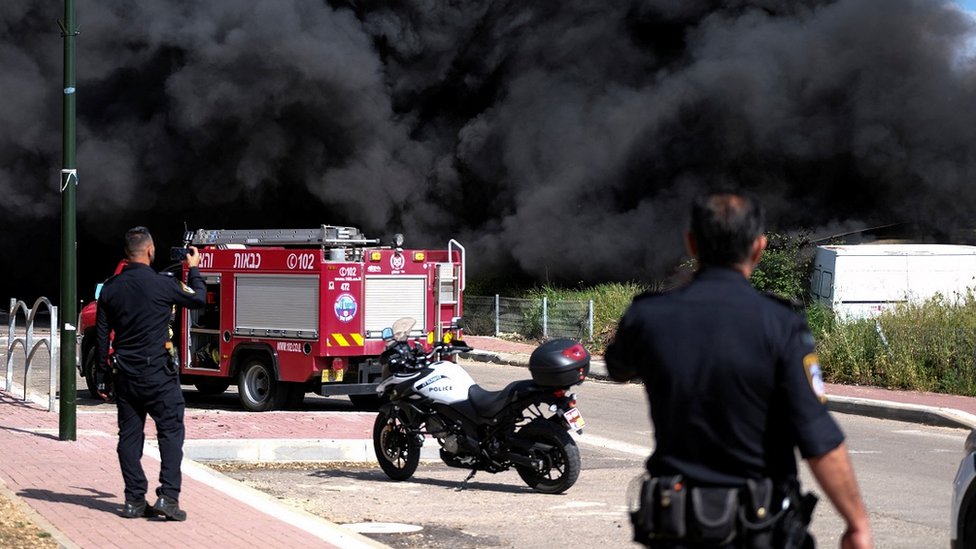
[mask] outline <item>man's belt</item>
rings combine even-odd
[[[801,496],[798,483],[794,480],[777,484],[771,479],[748,480],[744,486],[730,487],[700,486],[687,483],[681,475],[654,477],[644,476],[640,481],[639,494],[631,506],[631,518],[634,528],[634,541],[647,544],[657,541],[720,546],[735,542],[736,547],[801,549],[807,541],[807,529],[817,498],[809,493]]]

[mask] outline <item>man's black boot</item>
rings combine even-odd
[[[160,496],[153,507],[156,514],[164,517],[168,520],[177,521],[186,521],[186,512],[180,509],[177,500],[164,496]]]
[[[142,502],[131,502],[127,501],[122,509],[121,516],[125,518],[146,518],[155,516],[155,512],[150,508],[145,500],[140,501]]]

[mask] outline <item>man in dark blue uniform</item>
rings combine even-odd
[[[104,284],[99,297],[96,321],[99,366],[114,369],[113,379],[118,409],[119,441],[117,449],[125,488],[125,504],[121,515],[127,518],[161,515],[168,520],[185,520],[186,514],[179,506],[184,435],[184,403],[170,332],[174,305],[190,308],[199,308],[205,305],[206,288],[198,269],[200,254],[191,246],[184,262],[189,266],[186,284],[167,274],[155,272],[150,266],[155,257],[155,247],[149,231],[144,227],[135,227],[125,234],[125,254],[129,263],[122,271]],[[143,453],[145,423],[147,412],[156,424],[161,463],[156,503],[150,508],[146,502],[147,480],[140,461]],[[109,361],[109,345],[113,351],[111,367]]]
[[[804,319],[786,302],[757,292],[748,281],[766,246],[763,209],[755,200],[743,194],[728,192],[702,196],[694,201],[686,245],[700,267],[689,285],[668,292],[638,296],[619,322],[617,335],[605,354],[610,376],[619,381],[642,379],[648,395],[656,445],[647,463],[649,478],[643,485],[640,511],[634,513],[635,539],[653,547],[678,547],[703,543],[707,546],[750,547],[782,547],[788,545],[781,533],[774,534],[781,516],[801,521],[792,538],[813,545],[805,529],[813,501],[800,497],[794,448],[798,450],[847,525],[841,547],[871,547],[871,531],[841,431],[826,409],[823,383],[812,336]],[[710,518],[721,516],[723,501],[749,508],[735,510],[752,520],[749,532],[732,517],[729,531],[711,528]],[[794,512],[805,502],[807,518],[788,513],[791,500]],[[672,514],[684,501],[680,516]],[[699,491],[683,499],[695,487]]]

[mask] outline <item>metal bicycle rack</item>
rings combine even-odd
[[[11,393],[13,388],[13,352],[19,343],[26,355],[24,375],[24,401],[28,400],[28,384],[32,361],[42,344],[46,346],[50,360],[49,397],[48,411],[55,411],[58,379],[57,372],[59,360],[59,339],[57,335],[57,317],[58,309],[46,297],[40,297],[34,303],[33,307],[28,308],[24,302],[11,298],[10,303],[8,332],[6,356],[6,392]],[[34,337],[34,325],[35,317],[41,305],[45,305],[50,312],[50,329],[46,337]],[[22,337],[15,337],[17,314],[23,309],[26,319],[26,334]]]

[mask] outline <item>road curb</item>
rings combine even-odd
[[[956,409],[929,406],[861,398],[857,397],[828,396],[828,407],[831,411],[864,416],[936,426],[969,429],[976,429],[976,416]]]

